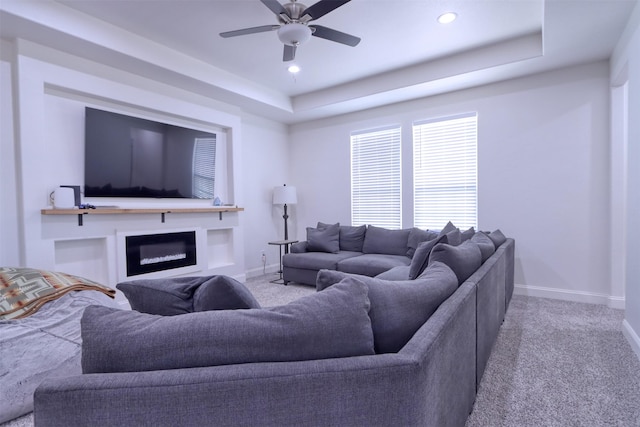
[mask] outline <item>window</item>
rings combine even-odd
[[[417,122],[413,124],[414,190],[414,226],[425,229],[441,229],[449,221],[460,228],[477,227],[477,114],[473,113],[449,118]]]
[[[214,198],[215,168],[216,138],[196,138],[193,151],[193,195],[197,198]]]
[[[370,224],[391,229],[400,229],[401,222],[401,127],[393,127],[351,134],[351,189],[352,225]]]

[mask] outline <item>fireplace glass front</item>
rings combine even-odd
[[[183,267],[197,265],[196,246],[196,231],[190,231],[182,232],[129,236],[125,237],[127,276],[132,276]]]

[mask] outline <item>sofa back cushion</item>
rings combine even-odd
[[[482,258],[482,264],[495,252],[495,247],[493,241],[484,233],[479,231],[472,236],[470,240],[478,245],[481,252]]]
[[[370,309],[369,314],[372,324],[376,353],[385,353],[398,352],[411,338],[418,329],[424,324],[440,305],[446,299],[458,288],[457,278],[451,269],[442,263],[432,263],[417,280],[391,281],[327,270],[320,270],[317,277],[318,282],[324,283],[319,289],[331,282],[340,284],[361,282],[367,285],[369,290]],[[336,285],[328,285],[329,288],[319,293],[326,292]]]
[[[282,306],[266,309],[208,311],[167,317],[91,305],[86,309],[81,320],[82,343],[82,368],[84,373],[129,372],[198,367],[257,362],[277,362],[334,358],[374,354],[373,335],[368,312],[370,307],[366,285],[353,282],[334,286],[325,292],[312,294]]]
[[[500,247],[506,240],[506,236],[502,233],[500,229],[496,229],[488,234],[488,236],[493,242],[496,249]]]
[[[427,268],[430,254],[433,248],[439,243],[448,243],[447,235],[441,235],[431,240],[420,243],[411,261],[408,278],[411,280],[415,279]]]
[[[438,232],[427,230],[423,230],[415,227],[410,229],[407,246],[408,246],[407,255],[410,259],[414,256],[415,252],[418,247],[420,243],[432,240],[438,237]]]
[[[475,272],[482,265],[482,257],[481,252],[477,244],[469,240],[457,246],[441,243],[437,244],[432,250],[429,259],[429,264],[436,262],[441,262],[450,267],[458,278],[458,284],[461,284]]]
[[[363,247],[363,252],[369,254],[406,255],[408,248],[408,237],[411,229],[392,230],[370,225],[369,225],[366,232]]]

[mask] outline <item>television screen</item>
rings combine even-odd
[[[86,107],[85,116],[85,197],[140,197],[163,198],[187,198],[214,199],[216,135],[212,133],[166,124]]]

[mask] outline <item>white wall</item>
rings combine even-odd
[[[3,41],[2,72],[2,132],[0,166],[2,180],[0,230],[3,243],[0,264],[52,268],[59,264],[57,250],[66,250],[73,245],[52,240],[51,230],[57,228],[57,220],[42,217],[39,210],[47,205],[49,192],[58,184],[83,183],[83,113],[85,105],[97,106],[190,127],[206,129],[227,129],[229,164],[229,190],[225,200],[245,208],[244,212],[225,215],[225,221],[215,221],[213,227],[229,228],[233,230],[219,238],[214,236],[211,243],[216,248],[231,240],[228,257],[232,265],[213,273],[244,277],[247,269],[261,270],[260,250],[268,248],[266,242],[278,238],[279,230],[271,215],[270,189],[287,178],[287,134],[285,125],[256,118],[242,118],[238,108],[180,90],[109,67],[58,52],[29,42],[19,41],[15,44],[16,54],[12,55],[14,45]],[[89,226],[78,228],[74,217],[68,217],[74,227],[70,231],[76,240],[78,233],[92,233]],[[83,274],[97,281],[106,276],[113,280],[114,274],[97,272],[101,277]],[[183,219],[169,215],[167,222],[185,223]],[[268,262],[277,266],[277,257],[268,252]],[[244,176],[249,172],[259,180],[259,186]],[[12,128],[12,106],[16,112],[16,132]],[[157,217],[149,225],[170,228],[172,224],[160,225]],[[117,217],[118,228],[127,228],[124,218]],[[63,265],[81,268],[81,263],[68,262]],[[245,233],[246,213],[251,221]],[[252,191],[269,193],[259,198]],[[110,248],[113,239],[107,238],[106,249]],[[16,90],[10,91],[12,76]],[[110,269],[113,262],[109,261],[103,269]],[[227,215],[237,215],[237,219],[227,219]],[[244,156],[250,168],[244,168]],[[244,195],[245,188],[249,190],[249,198]],[[18,247],[25,248],[19,256]],[[84,272],[68,271],[79,275]],[[55,229],[56,239],[61,238]],[[17,74],[11,74],[12,66]],[[251,262],[245,266],[245,258]],[[246,126],[247,136],[242,133]]]
[[[11,60],[13,48],[10,44],[4,41],[0,41],[0,91],[1,95],[0,100],[0,243],[0,266],[20,266],[20,247],[18,237],[18,211],[17,194],[15,185],[16,179],[14,134],[13,119],[13,92],[11,83],[12,71],[12,64]]]
[[[396,124],[403,125],[403,169],[405,173],[403,203],[404,228],[412,226],[411,184],[411,121],[473,111],[478,111],[479,135],[479,228],[486,231],[499,228],[516,240],[516,282],[519,292],[621,306],[621,295],[611,294],[608,247],[609,211],[608,207],[609,73],[607,62],[599,62],[444,95],[380,108],[330,119],[292,126],[291,132],[292,154],[292,176],[299,189],[297,238],[305,238],[304,228],[318,221],[350,223],[350,153],[349,136],[351,131]]]
[[[614,167],[626,172],[622,178],[627,187],[621,197],[624,205],[621,217],[625,223],[622,228],[626,235],[624,241],[624,254],[626,261],[623,266],[625,271],[619,276],[623,277],[625,289],[625,320],[623,324],[623,331],[640,359],[640,262],[640,193],[640,119],[640,52],[640,3],[635,7],[627,26],[612,56],[611,65],[611,77],[613,87],[626,83],[627,111],[626,135],[625,147],[613,147],[624,154],[616,158],[618,162]],[[618,92],[621,88],[616,88],[613,92]]]

